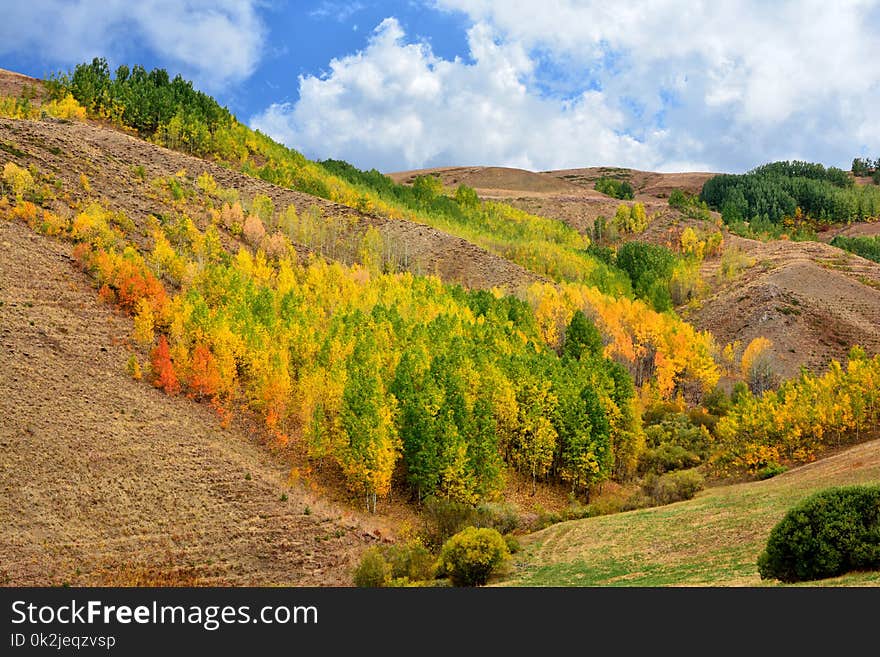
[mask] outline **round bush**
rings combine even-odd
[[[765,550],[758,559],[759,572],[763,579],[775,578],[784,582],[805,581],[837,576],[850,571],[876,569],[880,568],[880,486],[850,486],[830,489],[814,494],[793,508],[772,530]]]
[[[441,567],[455,586],[475,586],[484,585],[493,571],[509,557],[509,551],[504,539],[498,531],[490,528],[468,527],[450,538],[443,546],[441,553]]]

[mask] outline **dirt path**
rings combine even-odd
[[[360,521],[316,500],[307,491],[286,486],[288,468],[238,428],[223,430],[210,408],[181,397],[173,399],[130,377],[123,371],[127,353],[119,343],[131,330],[130,321],[99,300],[86,277],[68,257],[68,245],[31,233],[23,224],[0,223],[0,496],[0,585],[77,585],[155,583],[331,585],[350,583],[350,571],[359,552],[371,541]]]

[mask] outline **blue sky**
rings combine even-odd
[[[403,0],[396,1],[146,0],[135,5],[121,0],[35,0],[8,5],[0,29],[0,66],[39,77],[100,55],[113,65],[139,63],[183,73],[230,108],[240,119],[315,158],[335,157],[387,171],[429,166],[482,164],[519,166],[536,170],[597,165],[614,165],[656,170],[743,170],[772,159],[806,159],[847,168],[853,156],[880,156],[880,57],[880,0],[842,0],[830,6],[816,0],[782,0],[772,3],[744,0],[698,4],[683,0],[636,0],[622,4],[584,0]]]

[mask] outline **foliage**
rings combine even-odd
[[[624,244],[618,249],[616,262],[618,267],[628,274],[636,296],[649,301],[654,308],[660,311],[672,309],[672,299],[670,291],[670,285],[676,265],[675,255],[667,248],[647,242],[632,241]]]
[[[748,384],[752,392],[756,394],[761,394],[775,386],[778,378],[773,369],[770,351],[773,342],[764,337],[759,337],[752,340],[745,349],[741,358],[741,374]]]
[[[26,193],[32,189],[35,183],[32,175],[28,170],[21,167],[12,162],[6,162],[3,167],[2,182],[7,188],[11,190],[16,200],[19,201],[23,200]]]
[[[694,383],[707,391],[714,387],[720,374],[713,355],[716,350],[712,336],[706,332],[699,332],[670,313],[659,313],[642,301],[610,297],[593,288],[578,285],[552,286],[538,282],[529,288],[526,297],[535,311],[535,319],[544,341],[557,349],[561,346],[565,328],[577,309],[593,318],[606,343],[604,354],[624,364],[637,388],[649,386],[658,397],[669,397],[680,387]]]
[[[653,474],[648,474],[642,488],[655,504],[662,505],[692,499],[696,493],[704,488],[704,477],[695,469],[679,470],[658,476]]]
[[[833,167],[827,169],[822,165],[795,161],[766,164],[742,175],[720,175],[707,180],[702,189],[701,197],[709,206],[721,212],[725,223],[732,225],[747,221],[755,224],[761,221],[773,225],[781,225],[795,229],[804,224],[813,226],[825,223],[843,223],[868,219],[880,215],[880,190],[870,186],[855,186],[847,173]],[[762,232],[753,225],[754,232]]]
[[[772,478],[785,472],[789,469],[785,466],[775,462],[770,462],[764,467],[757,471],[756,475],[759,480],[764,480]]]
[[[713,416],[706,416],[705,423],[699,422],[702,418],[684,413],[680,405],[660,402],[648,407],[644,413],[643,420],[647,425],[645,429],[646,441],[646,449],[639,457],[639,472],[661,474],[671,471],[683,469],[699,465],[707,459],[714,445],[714,439],[709,428],[718,420]]]
[[[385,559],[390,566],[391,577],[398,581],[414,582],[430,580],[435,577],[436,569],[436,559],[420,540],[413,539],[408,541],[388,546],[383,551]]]
[[[880,486],[851,486],[828,489],[812,495],[790,510],[782,520],[771,531],[765,551],[758,558],[758,567],[762,579],[775,578],[787,583],[832,577],[856,570],[880,569]]]
[[[448,539],[470,525],[475,525],[477,521],[477,513],[474,506],[453,500],[432,496],[425,500],[422,506],[422,517],[425,524],[424,532],[428,545],[437,548],[441,547]]]
[[[385,586],[389,583],[391,576],[391,566],[386,560],[380,547],[374,546],[365,551],[357,567],[354,572],[354,582],[355,586],[365,588],[376,588]]]
[[[722,281],[729,281],[735,278],[746,269],[754,265],[755,260],[747,255],[737,246],[725,248],[722,253],[719,274]]]
[[[831,245],[845,250],[875,262],[880,262],[880,236],[864,237],[847,237],[838,235],[831,241]]]
[[[797,378],[783,382],[778,389],[757,396],[747,392],[739,395],[729,413],[718,421],[716,432],[720,442],[718,451],[713,457],[713,462],[721,471],[740,470],[755,472],[773,463],[811,461],[822,448],[840,445],[844,439],[858,441],[864,432],[876,428],[880,419],[880,356],[869,359],[861,349],[853,347],[845,369],[838,361],[832,361],[827,371],[819,376],[803,370]]]
[[[617,208],[613,223],[616,230],[621,233],[641,233],[647,228],[649,221],[642,203],[635,203],[631,206],[622,203]]]
[[[864,177],[869,175],[876,170],[880,168],[880,157],[873,161],[870,157],[866,158],[860,158],[856,157],[852,163],[851,170],[854,176]]]
[[[689,218],[704,220],[709,220],[711,217],[707,204],[698,196],[687,193],[680,189],[673,189],[668,198],[668,202],[669,206],[676,209]]]
[[[481,586],[487,582],[491,574],[509,558],[509,550],[503,537],[495,529],[468,527],[450,538],[443,546],[440,559],[442,569],[456,586]]]
[[[594,187],[599,192],[617,199],[626,200],[632,200],[634,197],[634,190],[628,181],[624,181],[609,177],[602,177],[597,180]]]
[[[155,69],[149,72],[140,66],[128,67],[122,64],[112,76],[106,60],[96,57],[90,64],[78,64],[70,74],[59,74],[51,78],[47,86],[53,100],[65,99],[69,94],[91,115],[115,121],[135,129],[144,137],[151,137],[163,145],[201,154],[209,154],[223,149],[222,142],[234,128],[234,117],[212,98],[201,92],[194,90],[192,84],[178,75],[172,79],[164,69]]]
[[[158,344],[151,352],[150,357],[153,386],[162,389],[166,394],[171,395],[177,394],[180,390],[180,385],[171,358],[169,345],[164,335],[160,337]]]

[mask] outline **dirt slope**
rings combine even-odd
[[[633,186],[637,196],[660,198],[666,198],[672,190],[677,188],[692,194],[698,194],[706,180],[718,174],[705,172],[660,173],[621,168],[607,167],[589,167],[585,168],[557,170],[545,172],[546,174],[592,190],[597,180],[603,177],[610,177],[627,181]]]
[[[5,96],[20,97],[25,89],[29,89],[33,91],[36,96],[31,100],[34,104],[39,105],[43,91],[43,84],[41,80],[0,68],[0,96]]]
[[[89,179],[92,188],[114,208],[123,210],[141,227],[149,214],[167,211],[148,182],[155,177],[173,175],[183,169],[191,179],[209,171],[221,186],[236,188],[245,199],[260,193],[271,197],[277,209],[293,204],[300,213],[312,206],[318,206],[325,216],[351,217],[359,231],[373,224],[390,237],[391,241],[405,249],[414,268],[423,273],[437,274],[446,280],[470,286],[495,287],[513,290],[538,280],[539,276],[462,239],[424,225],[359,213],[355,210],[323,199],[270,184],[207,161],[157,146],[120,132],[93,124],[52,120],[36,121],[20,121],[0,118],[0,144],[14,147],[0,150],[0,166],[10,160],[22,165],[35,164],[43,173],[51,173],[62,180],[66,190],[80,190],[80,174],[84,173]],[[142,165],[146,173],[145,180],[136,177],[133,170]],[[14,155],[16,150],[24,152],[24,157]],[[86,193],[79,191],[74,196],[84,197]]]
[[[714,294],[705,300],[697,311],[684,313],[685,317],[699,328],[711,330],[720,344],[740,339],[745,344],[752,339],[762,335],[772,340],[777,372],[786,377],[795,375],[802,364],[821,372],[831,358],[844,359],[852,344],[859,344],[871,354],[880,352],[880,265],[822,243],[778,241],[764,243],[729,235],[725,238],[728,246],[737,248],[754,259],[756,263],[735,280],[721,283]],[[703,277],[718,286],[718,258],[704,263]]]
[[[316,500],[299,486],[287,487],[288,468],[237,426],[224,430],[210,407],[181,397],[171,398],[128,376],[124,370],[127,352],[119,343],[131,332],[131,321],[98,300],[86,275],[78,270],[68,255],[70,246],[32,233],[25,225],[3,221],[0,225],[0,499],[0,585],[79,585],[151,583],[262,585],[276,584],[309,585],[348,584],[356,556],[371,539],[359,520]]]
[[[493,167],[476,166],[472,167],[445,167],[398,172],[387,174],[397,183],[412,184],[417,177],[424,175],[436,175],[447,187],[454,187],[463,184],[473,188],[479,192],[481,196],[504,196],[522,194],[578,194],[582,191],[569,182],[543,174],[521,169],[506,167]],[[602,196],[596,192],[594,196]]]

